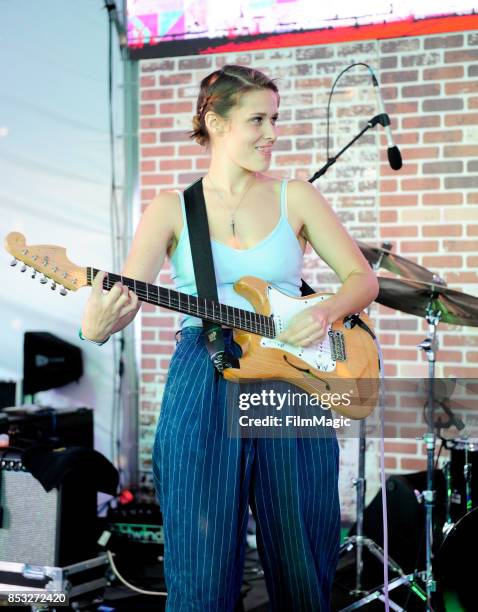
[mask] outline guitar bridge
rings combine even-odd
[[[335,330],[330,330],[328,333],[330,343],[332,360],[341,361],[346,361],[346,355],[344,339],[343,334],[339,331]]]

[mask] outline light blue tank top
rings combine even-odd
[[[267,281],[290,296],[299,296],[300,292],[303,255],[299,242],[287,218],[287,180],[283,180],[281,184],[280,206],[281,214],[279,221],[270,234],[253,247],[248,249],[235,249],[211,238],[211,243],[218,293],[219,302],[253,312],[253,308],[247,300],[235,292],[233,286],[236,281],[243,276],[254,276]],[[190,247],[183,192],[178,190],[183,216],[183,227],[175,250],[171,258],[172,278],[178,291],[197,296],[197,291]],[[186,314],[182,321],[182,327],[203,325],[201,319]]]

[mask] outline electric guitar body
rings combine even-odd
[[[290,297],[263,280],[253,277],[243,277],[235,283],[234,289],[250,303],[254,312],[244,310],[114,274],[108,273],[102,286],[108,291],[119,280],[136,293],[140,300],[176,311],[190,314],[234,329],[234,339],[242,349],[239,367],[225,368],[223,377],[232,382],[262,380],[277,380],[286,381],[310,394],[350,393],[352,400],[349,405],[334,405],[333,410],[346,417],[358,419],[368,416],[376,406],[378,398],[379,362],[371,322],[364,312],[333,323],[322,341],[306,347],[299,347],[277,341],[276,337],[296,314],[327,299],[331,294],[314,294],[302,297]],[[14,256],[13,266],[18,259],[44,275],[40,282],[46,283],[48,278],[62,286],[62,295],[66,289],[75,290],[92,284],[98,269],[79,267],[70,262],[63,247],[48,245],[27,246],[23,235],[13,231],[5,239],[6,250]]]

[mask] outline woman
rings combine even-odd
[[[167,610],[233,611],[240,597],[249,504],[256,520],[258,544],[272,610],[326,611],[330,606],[330,591],[338,554],[340,516],[338,501],[338,445],[336,439],[234,439],[227,437],[225,407],[227,382],[216,375],[204,343],[200,319],[184,318],[181,337],[172,358],[160,414],[153,455],[153,472],[165,525],[165,571],[168,590]],[[277,134],[279,95],[275,83],[255,69],[230,65],[209,75],[201,83],[192,137],[210,149],[211,161],[203,183],[220,302],[252,310],[247,301],[235,294],[232,285],[240,276],[251,275],[265,279],[291,295],[300,296],[300,276],[303,254],[307,241],[344,283],[334,296],[296,316],[279,338],[288,343],[305,346],[320,340],[334,320],[364,308],[378,295],[376,276],[323,197],[309,183],[297,180],[281,181],[266,175]],[[153,283],[168,253],[177,290],[196,293],[182,192],[163,192],[145,209],[122,274]],[[137,296],[119,284],[106,293],[102,289],[103,273],[97,274],[83,320],[82,331],[85,338],[101,342],[131,322],[139,308]],[[224,330],[226,348],[239,357],[241,349],[233,342],[231,330]]]

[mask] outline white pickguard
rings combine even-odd
[[[331,326],[329,326],[327,333],[322,341],[306,347],[299,347],[272,339],[262,337],[260,342],[262,347],[267,348],[282,349],[293,355],[298,357],[311,366],[325,372],[329,372],[334,370],[336,366],[336,362],[331,353],[331,345],[328,334]],[[291,319],[300,312],[322,301],[328,299],[328,296],[315,296],[310,299],[300,300],[286,295],[273,287],[268,285],[268,297],[271,307],[271,311],[274,321],[277,334],[283,331]]]

